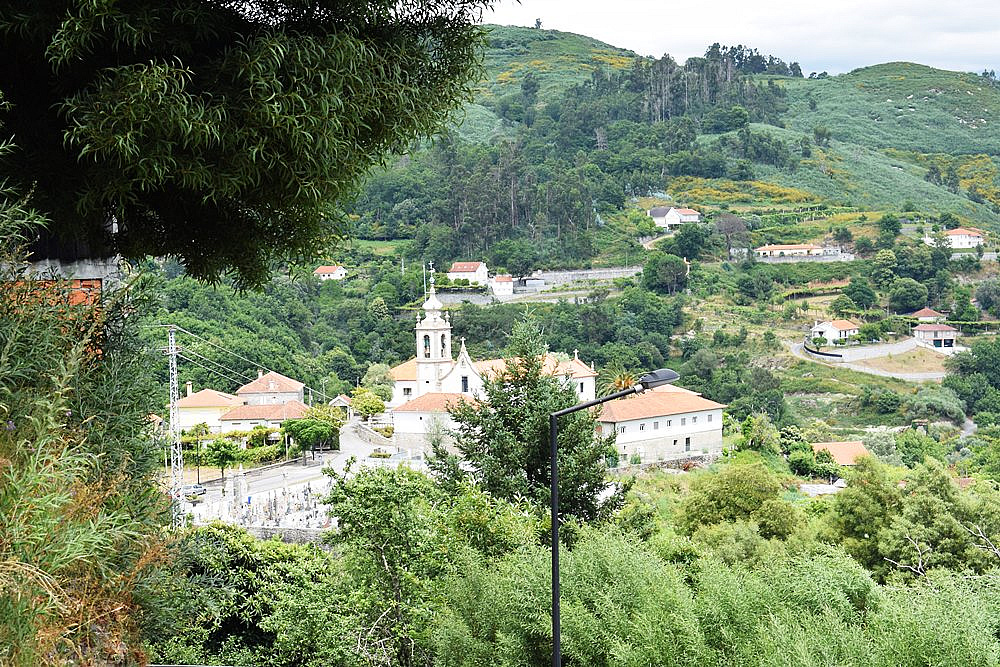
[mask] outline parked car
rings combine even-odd
[[[199,484],[190,484],[181,487],[181,496],[183,497],[203,495],[207,493],[207,488]]]

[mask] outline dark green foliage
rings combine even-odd
[[[0,70],[0,85],[10,104],[4,117],[10,132],[32,142],[6,163],[5,177],[36,192],[39,206],[51,213],[58,250],[99,257],[118,251],[130,257],[173,255],[181,259],[191,274],[213,280],[230,271],[241,285],[262,285],[275,258],[317,254],[345,230],[336,206],[356,189],[366,172],[390,155],[435,132],[469,93],[483,37],[478,15],[490,3],[423,0],[402,7],[390,2],[366,2],[358,11],[327,1],[307,8],[296,2],[264,3],[251,8],[232,3],[136,2],[125,5],[63,1],[29,6],[8,2],[0,10],[0,34],[9,57]],[[108,219],[115,218],[118,234],[108,235]]]
[[[673,294],[682,289],[687,284],[687,277],[688,267],[682,258],[674,254],[655,252],[649,255],[643,268],[643,286],[652,291],[662,293]]]
[[[503,371],[484,381],[483,402],[461,402],[449,410],[455,423],[455,445],[470,470],[470,479],[492,496],[512,501],[523,498],[544,507],[548,502],[550,478],[549,437],[549,414],[577,404],[576,389],[543,371],[545,349],[537,323],[522,320],[514,325]],[[582,411],[562,418],[559,424],[559,490],[560,512],[583,521],[607,519],[623,505],[625,488],[619,488],[608,498],[600,498],[605,490],[605,455],[614,439],[595,435],[596,422],[593,414]],[[453,458],[438,447],[431,465],[441,477],[467,476],[462,470],[448,462]]]
[[[747,465],[729,465],[718,474],[701,477],[684,500],[678,526],[690,535],[700,527],[740,520],[756,520],[757,513],[763,511],[770,517],[778,508],[768,505],[768,501],[779,501],[780,484],[761,462]],[[792,509],[785,503],[784,509],[787,513]]]

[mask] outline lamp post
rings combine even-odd
[[[659,369],[642,375],[636,383],[628,388],[597,399],[585,402],[549,414],[550,434],[551,498],[551,538],[552,560],[552,605],[553,667],[561,667],[560,593],[559,570],[558,470],[557,463],[558,417],[596,406],[615,399],[624,397],[676,381],[680,377],[678,373],[670,369]]]

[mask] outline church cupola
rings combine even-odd
[[[416,338],[416,359],[418,366],[418,381],[421,385],[418,390],[418,395],[430,391],[438,391],[439,380],[450,370],[452,364],[451,333],[450,315],[443,313],[443,305],[437,297],[433,275],[433,265],[431,265],[431,276],[429,293],[422,307],[424,314],[423,318],[418,320],[415,328]]]

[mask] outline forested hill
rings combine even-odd
[[[710,45],[703,56],[680,63],[668,55],[649,59],[580,35],[538,29],[493,27],[484,60],[485,73],[476,98],[456,119],[454,130],[433,145],[419,148],[371,179],[355,204],[356,234],[363,238],[413,239],[407,254],[424,260],[485,259],[502,266],[528,254],[543,256],[549,265],[598,264],[615,238],[635,234],[639,218],[629,216],[655,201],[691,206],[706,212],[819,205],[848,207],[859,212],[907,211],[925,220],[950,212],[964,223],[993,228],[1000,199],[997,157],[1000,152],[1000,88],[994,76],[949,72],[909,63],[879,64],[836,77],[803,73],[797,63],[741,46]]]

